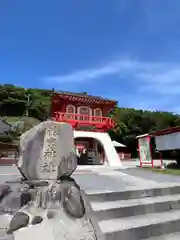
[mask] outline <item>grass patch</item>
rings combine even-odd
[[[164,169],[156,168],[146,167],[141,168],[148,171],[159,173],[161,174],[176,175],[180,175],[180,169]]]
[[[10,123],[14,123],[18,121],[20,118],[21,117],[12,117],[6,116],[1,118],[3,118],[3,119],[9,123],[10,121]]]
[[[3,118],[3,119],[9,123],[15,123],[20,121],[25,122],[32,122],[34,124],[40,123],[38,122],[40,121],[32,117],[20,116],[21,117],[6,116],[1,118]]]
[[[2,117],[2,118],[9,123],[15,123],[21,121],[28,120],[26,119],[31,119],[31,118],[24,116],[18,116],[20,117],[16,116],[18,117],[10,116],[6,116]]]

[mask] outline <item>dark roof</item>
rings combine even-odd
[[[175,126],[177,127],[171,127],[169,128],[156,131],[150,133],[149,135],[153,136],[157,136],[169,134],[174,133],[180,132],[180,126]]]
[[[55,91],[54,94],[56,95],[60,94],[61,95],[67,95],[72,96],[83,97],[91,99],[106,101],[110,101],[116,103],[118,102],[116,100],[112,100],[98,96],[95,96],[89,95],[85,92],[76,93],[72,92],[62,91]]]
[[[152,135],[152,137],[165,135],[175,133],[180,132],[180,126],[175,126],[177,127],[172,127],[164,129],[158,130],[159,131],[154,131],[149,133],[137,136],[136,138],[141,138],[149,136],[151,137]]]

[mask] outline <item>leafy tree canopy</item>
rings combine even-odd
[[[133,153],[136,153],[137,143],[136,136],[142,134],[157,130],[175,126],[180,125],[180,115],[167,112],[161,112],[155,111],[153,112],[133,109],[123,108],[116,107],[116,108],[111,114],[117,123],[115,129],[111,130],[110,134],[113,139],[123,143],[128,146],[129,150]],[[5,118],[5,120],[9,116],[13,117],[17,117],[27,115],[31,118],[36,119],[41,121],[48,118],[50,115],[51,97],[54,90],[38,89],[27,89],[7,84],[3,84],[5,85],[0,85],[0,116]],[[25,126],[26,130],[32,123],[27,122]]]

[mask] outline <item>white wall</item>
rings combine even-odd
[[[122,165],[119,157],[113,145],[112,141],[110,137],[107,133],[92,132],[84,131],[74,131],[74,138],[81,138],[79,137],[86,138],[91,138],[95,139],[101,143],[104,149],[107,160],[108,165],[110,166],[117,167]]]

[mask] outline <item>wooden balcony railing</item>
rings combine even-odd
[[[53,115],[53,119],[56,121],[61,122],[66,122],[71,124],[74,128],[78,125],[89,125],[96,126],[94,127],[101,129],[99,128],[109,129],[113,128],[115,125],[115,121],[108,117],[97,116],[93,116],[78,114],[72,114],[59,112],[55,112]]]

